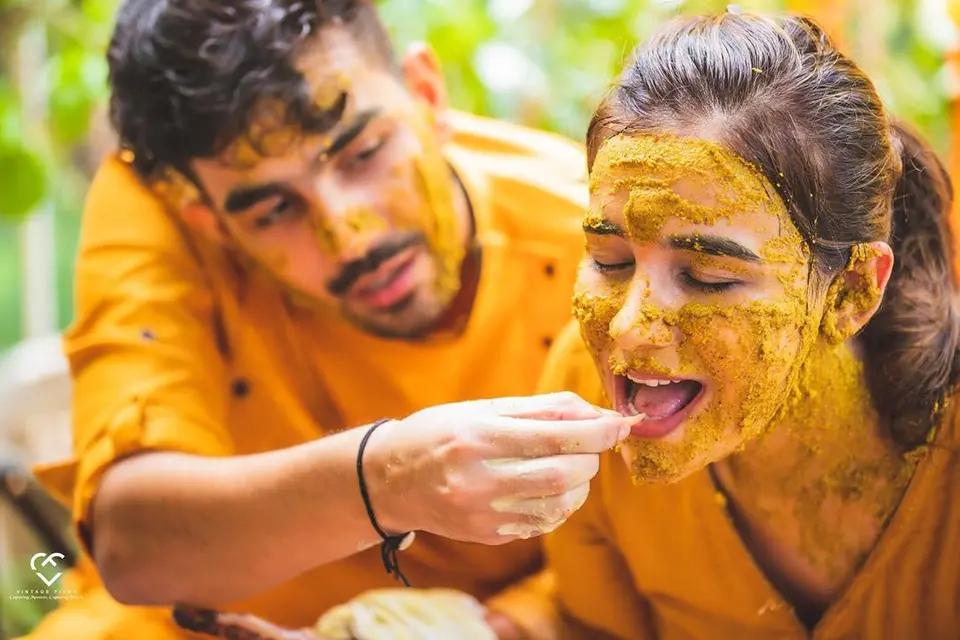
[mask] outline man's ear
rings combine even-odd
[[[439,60],[433,49],[424,43],[413,43],[407,48],[401,63],[405,84],[413,96],[421,100],[429,110],[436,130],[443,142],[449,137],[451,130],[447,115],[449,105],[446,87]]]
[[[856,334],[866,325],[876,312],[881,303],[892,273],[894,258],[892,250],[886,242],[873,242],[854,245],[848,267],[835,278],[828,291],[822,326],[823,333],[832,341],[839,342]]]
[[[217,215],[209,206],[198,200],[191,200],[180,207],[179,214],[184,223],[195,233],[218,245],[225,245],[227,238],[226,234]]]
[[[181,171],[168,167],[160,177],[150,184],[151,189],[165,204],[169,209],[176,212],[189,229],[216,244],[224,244],[227,238],[226,232],[216,214],[209,205],[205,204],[206,200],[197,184],[185,176]]]

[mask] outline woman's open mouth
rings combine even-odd
[[[692,379],[669,379],[645,375],[635,372],[628,372],[627,375],[615,375],[615,409],[623,415],[628,416],[645,415],[645,419],[632,427],[631,435],[642,438],[659,438],[671,433],[688,417],[703,395],[705,385]]]

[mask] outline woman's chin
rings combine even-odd
[[[694,448],[685,438],[682,427],[667,437],[653,440],[630,436],[621,443],[619,449],[622,459],[630,471],[633,484],[665,484],[676,483],[726,457],[730,452],[730,447],[721,439],[704,448],[705,443],[699,441]]]
[[[654,455],[649,455],[645,447],[637,447],[637,439],[629,438],[620,445],[620,454],[631,474],[631,479],[635,485],[646,484],[669,484],[678,482],[700,469],[706,465],[685,464],[672,461],[668,453],[659,451]]]

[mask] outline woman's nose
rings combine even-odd
[[[653,300],[647,287],[633,287],[626,302],[610,322],[610,334],[617,346],[624,351],[630,351],[644,347],[665,347],[674,343],[674,330],[666,321],[667,310],[660,306]]]

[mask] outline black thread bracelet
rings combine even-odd
[[[356,467],[360,493],[370,522],[375,531],[381,536],[382,540],[380,547],[382,562],[387,573],[392,575],[405,586],[409,587],[410,583],[399,567],[398,552],[408,547],[413,542],[414,532],[407,532],[395,535],[389,535],[381,528],[376,518],[371,502],[364,476],[363,465],[363,455],[369,439],[375,430],[391,419],[382,419],[373,423],[369,428],[362,439],[358,448]]]

